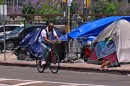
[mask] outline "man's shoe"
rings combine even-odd
[[[43,60],[41,63],[41,65],[45,65],[47,63]]]

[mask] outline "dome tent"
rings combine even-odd
[[[101,58],[108,60],[112,62],[126,63],[130,62],[130,44],[129,46],[130,42],[130,22],[126,20],[122,19],[121,19],[119,20],[118,20],[114,22],[105,28],[97,37],[94,41],[93,43],[94,45],[94,50],[89,59],[90,60],[94,60],[96,61],[100,59]]]

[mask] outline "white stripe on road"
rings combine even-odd
[[[19,84],[11,85],[14,86],[19,86],[32,84],[37,83],[42,83],[42,81],[34,81],[30,82],[20,83]]]
[[[10,85],[4,84],[0,84],[0,86],[12,86]]]
[[[0,82],[2,80],[10,80],[23,81],[28,81],[28,82],[16,84],[10,86],[16,86],[25,85],[36,83],[51,83],[60,84],[64,84],[59,86],[111,86],[109,85],[102,85],[88,84],[84,84],[74,83],[60,82],[46,81],[42,81],[28,80],[16,79],[12,79],[0,78]],[[9,86],[11,85],[5,85],[5,86]],[[1,85],[0,84],[0,86],[1,86]]]

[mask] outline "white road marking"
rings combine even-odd
[[[35,83],[42,83],[42,81],[34,81],[30,82],[20,83],[19,84],[11,85],[14,86],[18,86],[27,85]]]
[[[33,83],[55,83],[55,84],[64,84],[59,86],[110,86],[111,85],[79,84],[79,83],[67,83],[67,82],[53,82],[53,81],[36,81],[36,80],[8,79],[8,78],[0,78],[0,82],[2,80],[4,81],[4,80],[16,80],[16,81],[26,81],[25,83],[14,84],[14,85],[4,85],[4,86],[20,86],[20,85],[28,85],[28,84],[33,84]],[[3,85],[0,84],[0,86],[3,86]],[[28,81],[28,82],[27,82]]]
[[[77,85],[59,85],[62,86],[79,86]]]
[[[5,81],[5,79],[0,79],[0,81]]]
[[[10,85],[4,84],[0,84],[0,86],[12,86]]]

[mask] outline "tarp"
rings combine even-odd
[[[84,24],[80,26],[68,33],[67,32],[68,37],[73,38],[73,39],[79,37],[86,35],[87,36],[96,36],[104,29],[110,24],[115,21],[119,20],[120,19],[124,19],[130,21],[130,16],[110,16],[112,17],[108,17],[102,18],[98,20],[96,20],[92,22],[90,22],[86,24]]]
[[[43,51],[42,50],[40,43],[39,44],[38,39],[40,35],[40,33],[42,29],[38,29],[38,30],[28,34],[20,43],[19,45],[20,47],[24,47],[28,48],[28,51],[32,53],[36,56]]]

